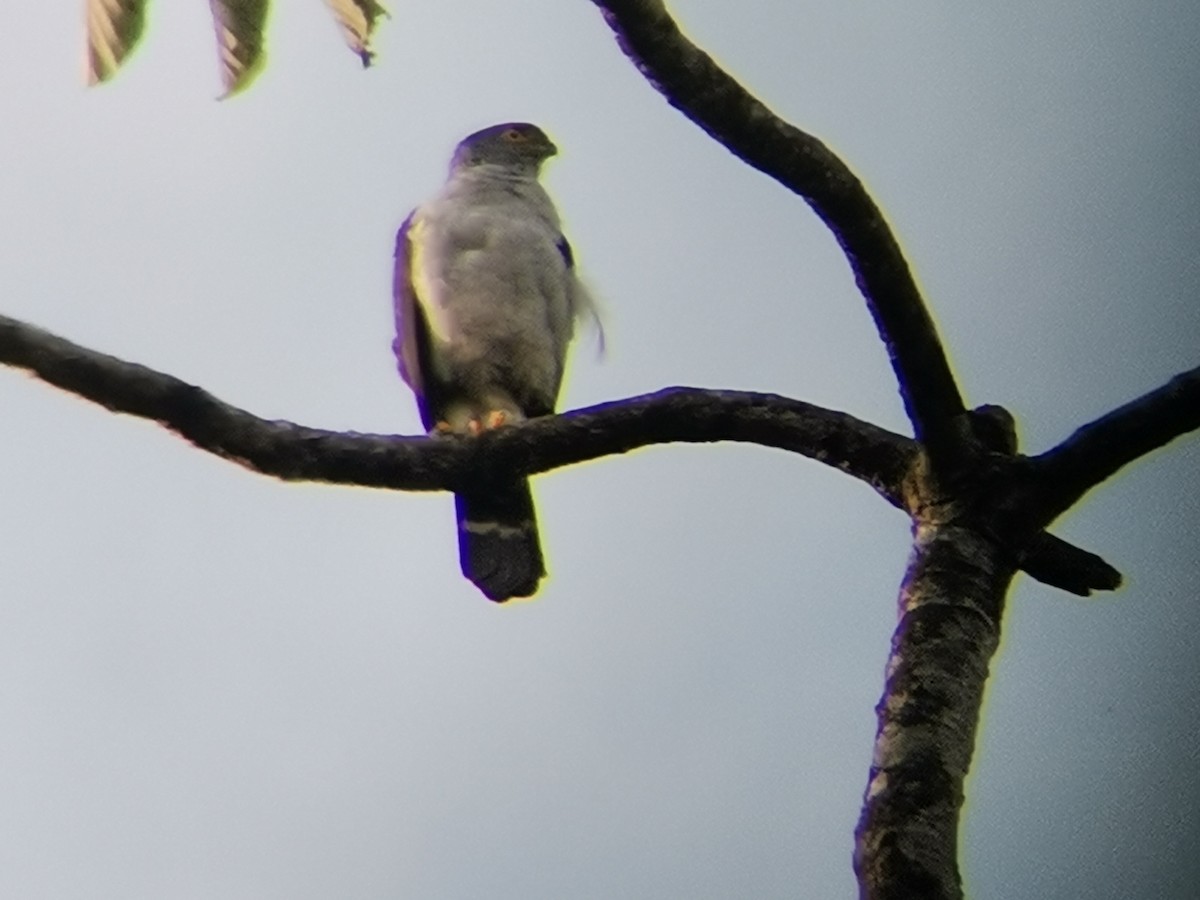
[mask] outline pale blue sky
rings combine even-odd
[[[547,475],[534,482],[551,576],[536,602],[495,608],[458,575],[450,498],[273,482],[206,455],[147,423],[115,416],[7,369],[0,376],[0,897],[412,899],[854,897],[850,857],[908,538],[906,521],[861,484],[803,459],[747,446],[656,448]],[[377,67],[362,73],[319,2],[279,4],[269,30],[269,67],[249,93],[221,103],[206,3],[154,3],[146,43],[111,86],[83,90],[78,3],[2,4],[0,62],[0,309],[96,348],[173,373],[259,415],[328,428],[416,433],[419,419],[390,357],[390,256],[394,231],[409,208],[437,187],[453,144],[472,129],[513,118],[541,123],[563,151],[547,174],[579,259],[607,311],[608,359],[581,347],[563,401],[569,408],[680,384],[775,391],[906,429],[890,370],[835,242],[802,203],[725,152],[661,100],[625,60],[590,2],[397,1],[379,36]],[[688,2],[671,5],[689,33],[783,116],[826,139],[868,183],[898,233],[938,320],[970,402],[1008,405],[1031,452],[1198,362],[1200,9],[1187,2],[1011,3],[988,10],[929,3]],[[1200,606],[1197,602],[1200,448],[1194,438],[1162,451],[1096,492],[1057,530],[1120,567],[1128,587],[1086,602],[1018,578],[989,692],[962,837],[968,891],[981,899],[1194,897],[1200,805]]]

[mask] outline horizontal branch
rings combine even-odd
[[[644,76],[674,106],[733,154],[805,199],[834,234],[848,260],[889,355],[916,438],[925,446],[936,469],[956,465],[968,453],[960,419],[965,407],[936,330],[900,248],[879,208],[847,165],[821,141],[779,118],[682,34],[661,0],[593,0],[618,38],[619,45]]]
[[[839,412],[772,394],[677,388],[535,420],[472,438],[430,438],[333,432],[259,418],[175,377],[88,349],[19,321],[0,315],[0,363],[26,369],[46,382],[115,411],[153,420],[209,452],[273,477],[405,490],[451,490],[468,479],[486,478],[491,471],[535,473],[659,443],[737,441],[783,449],[815,459],[866,482],[893,504],[900,506],[900,484],[916,450],[912,440]]]
[[[1047,523],[1072,506],[1088,491],[1117,473],[1122,467],[1163,446],[1178,437],[1200,428],[1200,366],[1173,378],[1167,384],[1128,403],[1077,430],[1063,442],[1032,460],[1047,508]]]
[[[777,448],[812,458],[866,482],[894,506],[905,508],[903,484],[918,455],[915,441],[842,413],[778,395],[679,387],[538,419],[471,438],[381,435],[337,432],[259,418],[173,376],[95,351],[13,319],[0,315],[0,364],[25,369],[48,383],[117,412],[155,421],[206,451],[260,473],[286,480],[327,482],[399,490],[453,490],[465,481],[487,478],[491,472],[532,474],[656,444],[736,441]],[[1077,593],[1115,588],[1120,576],[1098,557],[1044,534],[1031,551],[1021,553],[1022,567],[1036,580]]]

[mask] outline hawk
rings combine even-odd
[[[573,256],[552,201],[538,180],[541,165],[558,150],[540,127],[526,123],[504,123],[471,134],[457,145],[443,189],[411,212],[398,232],[395,251],[394,298],[397,336],[393,344],[402,378],[414,392],[423,425],[431,433],[473,434],[553,413],[562,380],[567,350],[578,317],[592,313],[591,300],[576,274]],[[507,482],[476,485],[455,495],[461,572],[493,601],[533,595],[545,571],[529,480],[520,476]]]

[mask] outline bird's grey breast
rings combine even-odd
[[[536,394],[538,405],[552,406],[561,380],[564,359],[572,328],[573,273],[560,247],[562,239],[558,217],[547,194],[536,181],[451,178],[442,194],[420,209],[420,290],[433,337],[435,362],[449,379],[503,384]]]

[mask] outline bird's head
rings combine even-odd
[[[496,165],[536,174],[543,162],[557,153],[557,147],[539,127],[528,123],[503,123],[480,130],[463,139],[456,148],[451,168],[455,169],[483,165]]]

